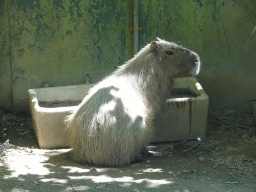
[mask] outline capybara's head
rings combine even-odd
[[[184,77],[196,76],[199,73],[200,69],[200,58],[198,54],[182,46],[176,44],[172,42],[168,42],[164,40],[157,38],[152,42],[151,43],[150,48],[151,52],[155,55],[160,63],[168,73],[171,76],[175,78]]]

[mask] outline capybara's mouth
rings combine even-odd
[[[199,74],[201,65],[201,64],[199,59],[195,61],[195,63],[196,67],[193,73],[193,76],[195,76]]]

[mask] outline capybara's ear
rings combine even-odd
[[[160,41],[161,39],[157,37],[156,37],[154,41]]]
[[[151,42],[150,49],[151,52],[158,52],[159,48],[160,44],[159,46],[159,40],[160,40],[157,36],[154,41]]]

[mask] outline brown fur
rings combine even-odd
[[[68,118],[71,146],[73,148],[72,155],[74,160],[99,166],[112,166],[117,167],[126,165],[131,163],[146,144],[149,143],[153,132],[152,122],[156,113],[159,111],[166,94],[170,89],[172,83],[172,79],[176,77],[184,77],[198,75],[200,65],[199,56],[195,53],[174,43],[168,42],[157,38],[146,46],[130,60],[119,68],[115,72],[93,87],[74,113]]]

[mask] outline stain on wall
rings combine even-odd
[[[11,59],[10,38],[10,30],[9,23],[10,25],[9,16],[8,2],[6,1],[0,1],[0,106],[4,108],[11,109],[13,108],[12,99],[12,91],[11,86],[12,88],[11,79],[12,81],[11,76],[12,76],[11,71]]]
[[[117,66],[123,64],[130,56],[126,51],[127,47],[126,40],[127,33],[126,29],[126,1],[122,0],[109,1],[93,0],[13,0],[9,0],[10,39],[11,53],[13,104],[18,111],[28,107],[27,98],[27,89],[32,88],[41,87],[43,82],[47,82],[52,86],[62,86],[76,84],[81,84],[86,82],[86,74],[89,74],[91,82],[96,82],[112,72]]]

